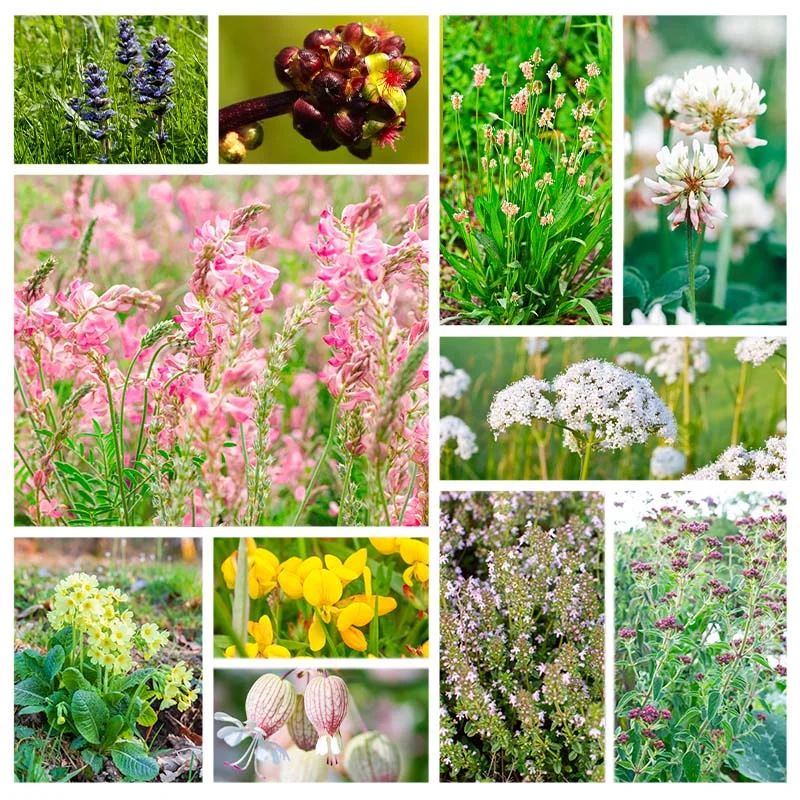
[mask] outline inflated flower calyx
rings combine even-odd
[[[352,738],[346,746],[343,760],[344,768],[351,780],[355,782],[398,782],[401,771],[401,759],[398,747],[389,737],[379,731],[367,731]]]
[[[279,769],[279,779],[281,783],[317,783],[326,781],[328,766],[325,761],[312,751],[305,751],[293,744],[287,750],[288,759],[281,762]],[[269,775],[264,777],[269,779]]]
[[[344,680],[336,676],[320,675],[309,680],[304,695],[305,713],[319,735],[315,748],[319,755],[326,756],[329,763],[337,763],[342,749],[341,735],[338,731],[347,713],[349,705],[349,692]]]
[[[303,751],[314,751],[320,736],[316,729],[306,714],[305,709],[304,697],[301,693],[296,695],[294,710],[287,723],[288,732],[299,749]]]
[[[276,675],[269,673],[257,679],[248,692],[245,705],[247,721],[259,727],[265,736],[269,737],[286,724],[295,709],[296,690],[290,682]]]
[[[419,61],[405,54],[405,40],[391,32],[373,30],[357,22],[337,26],[333,31],[321,29],[313,31],[306,36],[302,47],[286,47],[276,56],[274,64],[278,80],[287,87],[302,93],[292,107],[294,128],[318,149],[324,151],[344,146],[354,155],[363,159],[369,158],[373,144],[393,147],[406,125],[406,93],[419,81],[421,74]]]

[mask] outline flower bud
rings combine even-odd
[[[353,22],[343,26],[338,26],[335,30],[343,41],[357,48],[360,44],[364,36],[364,29],[362,24],[358,22]]]
[[[310,680],[304,694],[305,713],[320,737],[325,736],[333,736],[338,732],[339,728],[347,713],[349,704],[349,694],[345,681],[336,676],[318,675]]]
[[[318,53],[308,49],[301,49],[298,54],[298,74],[300,81],[304,84],[308,83],[323,67],[323,59]]]
[[[339,147],[338,141],[337,143],[328,130],[321,136],[311,140],[312,145],[319,151],[324,152],[333,151]]]
[[[403,37],[398,35],[393,35],[382,41],[381,51],[393,58],[401,56],[405,50],[405,41]]]
[[[246,155],[247,149],[236,131],[230,131],[220,140],[219,147],[219,154],[221,159],[226,162],[236,164],[242,162]]]
[[[379,52],[381,48],[381,40],[379,36],[366,34],[361,41],[359,49],[362,56]]]
[[[362,137],[363,121],[355,118],[347,110],[342,110],[335,114],[331,121],[331,131],[333,136],[338,143],[344,146],[352,146],[358,143]]]
[[[313,140],[320,137],[324,134],[326,127],[326,123],[323,115],[318,109],[304,98],[300,98],[293,104],[293,125],[296,131],[300,133],[305,138]]]
[[[262,125],[257,122],[238,129],[238,134],[242,143],[248,151],[253,150],[259,147],[263,144],[264,135]]]
[[[394,742],[384,734],[378,731],[370,731],[356,735],[350,740],[345,748],[344,759],[344,768],[353,782],[398,782],[401,771],[401,759],[399,750]]]
[[[404,59],[412,65],[413,71],[413,75],[408,80],[404,88],[405,91],[407,92],[417,84],[421,77],[421,67],[418,59],[410,56],[403,56]]]
[[[347,70],[352,68],[359,59],[355,48],[344,42],[336,51],[331,60],[332,67],[337,70]]]
[[[267,673],[256,680],[250,689],[247,696],[245,706],[248,723],[254,724],[262,730],[265,737],[269,737],[281,728],[289,720],[295,707],[296,690],[292,684],[276,675],[271,673]]]
[[[296,694],[295,707],[292,714],[287,723],[287,728],[290,735],[298,748],[303,751],[313,751],[317,743],[319,736],[316,730],[305,712],[304,697],[302,694]]]
[[[326,69],[317,73],[312,80],[310,86],[310,92],[319,105],[321,109],[335,110],[342,106],[346,99],[346,79],[341,73]]]
[[[281,83],[290,87],[294,87],[294,82],[299,75],[299,48],[295,47],[287,47],[282,49],[274,59],[274,65],[276,76]]]
[[[281,783],[295,782],[302,783],[308,783],[325,782],[328,768],[326,762],[315,753],[302,750],[295,746],[290,746],[287,750],[288,760],[281,762],[279,770],[279,779]]]
[[[318,29],[308,34],[304,41],[304,48],[311,50],[320,50],[326,48],[333,48],[337,46],[338,42],[336,36],[330,30],[322,29]]]

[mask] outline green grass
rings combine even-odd
[[[470,374],[472,381],[469,391],[458,401],[442,398],[440,414],[460,416],[476,434],[479,451],[467,462],[453,455],[451,446],[444,451],[441,474],[444,479],[537,479],[541,477],[534,435],[515,425],[495,441],[486,419],[494,394],[510,383],[532,372],[533,365],[527,354],[524,338],[459,338],[442,340],[441,353]],[[735,396],[740,366],[734,355],[735,339],[706,339],[711,361],[710,370],[692,385],[692,423],[695,469],[715,459],[730,445]],[[749,371],[749,389],[744,408],[740,441],[748,447],[763,447],[764,441],[774,434],[777,422],[786,417],[786,387],[774,367],[784,368],[785,361],[775,356],[765,364]],[[544,366],[544,378],[552,379],[570,364],[589,358],[612,360],[620,353],[631,350],[646,358],[651,354],[650,340],[644,337],[630,338],[583,337],[566,340],[551,338]],[[659,442],[652,437],[648,443],[621,451],[593,452],[589,478],[612,479],[648,479],[650,455]],[[578,479],[580,458],[561,445],[561,437],[556,428],[540,422],[538,430],[548,432],[545,446],[550,479]],[[660,378],[651,376],[658,392],[669,401],[680,391],[675,385],[664,387]],[[675,397],[673,407],[680,424],[680,397]]]
[[[144,51],[156,34],[167,35],[174,52],[170,57],[175,63],[174,107],[165,116],[165,127],[170,137],[165,145],[159,145],[151,134],[152,122],[140,114],[138,104],[131,98],[123,66],[116,61],[117,17],[104,16],[15,17],[14,152],[16,164],[90,163],[97,160],[99,145],[79,131],[64,131],[67,100],[82,93],[81,74],[87,63],[94,62],[108,71],[109,96],[113,98],[117,115],[112,121],[117,128],[109,163],[205,163],[207,159],[207,28],[205,17],[134,17],[134,23]]]

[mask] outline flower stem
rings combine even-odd
[[[219,137],[221,138],[231,131],[264,119],[280,116],[290,112],[294,103],[301,94],[295,89],[245,100],[222,108],[219,112]]]
[[[659,263],[659,274],[664,274],[669,268],[670,234],[670,224],[668,219],[669,211],[665,206],[659,206],[658,213]],[[668,117],[663,118],[663,146],[669,146],[671,129],[671,124]]]
[[[713,304],[721,308],[725,308],[727,295],[729,269],[733,235],[733,227],[729,218],[720,222],[721,229],[719,233],[718,246],[716,256],[716,265],[713,292]],[[726,187],[724,190],[727,201],[729,195]]]
[[[595,438],[595,432],[593,427],[587,439],[582,459],[580,477],[581,481],[587,479],[591,453]]]
[[[739,436],[740,426],[745,394],[747,370],[747,362],[742,362],[740,369],[739,383],[736,396],[731,437],[731,445],[735,445],[739,443]]]
[[[300,520],[310,497],[321,467],[326,458],[334,437],[338,410],[342,395],[340,394],[335,401],[331,417],[328,437],[322,453],[316,464],[311,476],[302,501],[295,516],[292,525],[297,526],[300,522]]]
[[[696,274],[695,276],[697,262],[695,250],[693,246],[693,227],[688,218],[686,222],[687,240],[687,254],[688,276],[688,310],[696,320]]]

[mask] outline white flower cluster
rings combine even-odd
[[[538,354],[547,352],[549,348],[549,343],[546,338],[538,337],[526,337],[525,342],[527,353],[532,356]]]
[[[667,479],[682,475],[686,468],[687,462],[685,454],[679,450],[671,446],[658,446],[653,451],[650,462],[650,471],[652,476],[657,479]]]
[[[676,111],[675,105],[672,100],[672,95],[675,83],[674,77],[667,75],[661,75],[657,77],[646,87],[644,92],[646,104],[654,111],[663,117],[670,117],[674,115]]]
[[[729,447],[713,462],[684,477],[684,479],[695,480],[749,479],[756,480],[786,480],[786,437],[769,437],[763,449],[749,450],[740,444]]]
[[[673,414],[658,395],[647,378],[621,368],[610,362],[592,359],[571,366],[553,380],[553,389],[556,395],[555,414],[569,429],[587,434],[594,430],[597,448],[603,450],[622,449],[635,443],[644,443],[652,435],[658,435],[670,443],[677,435],[677,426]],[[566,431],[565,444],[576,453],[581,451],[580,445],[572,432]]]
[[[615,363],[619,366],[625,368],[630,368],[643,369],[645,365],[645,359],[637,353],[629,351],[626,351],[619,354],[615,357]]]
[[[673,230],[688,219],[696,230],[703,224],[713,227],[713,220],[726,217],[725,213],[710,203],[710,195],[714,190],[726,186],[733,171],[733,167],[728,160],[721,164],[717,147],[709,143],[702,145],[697,139],[693,139],[691,152],[684,142],[680,141],[671,149],[667,146],[662,147],[657,154],[656,172],[658,181],[645,176],[645,184],[657,194],[652,198],[653,204],[666,205],[676,204],[669,217]]]
[[[453,416],[446,416],[440,420],[440,448],[443,449],[448,441],[452,440],[456,441],[455,452],[462,460],[467,460],[478,451],[475,434],[461,418]]]
[[[606,361],[592,359],[572,365],[551,383],[529,376],[510,385],[496,394],[488,415],[488,422],[496,437],[514,424],[530,425],[534,419],[556,422],[565,428],[564,443],[573,452],[582,452],[578,436],[594,435],[594,446],[601,450],[621,449],[635,443],[643,443],[652,435],[658,435],[667,441],[673,441],[677,434],[677,427],[673,414],[657,394],[648,379]]]
[[[645,371],[659,376],[668,384],[674,384],[683,374],[685,356],[684,343],[688,341],[689,349],[689,382],[694,383],[697,374],[705,374],[710,367],[711,362],[704,340],[696,338],[687,340],[683,338],[656,338],[651,341],[651,348],[654,354],[647,361],[645,365]]]
[[[440,396],[452,399],[460,399],[467,391],[471,383],[471,379],[468,373],[462,369],[457,369],[447,357],[441,355],[440,360]]]
[[[682,119],[677,126],[684,133],[690,135],[714,131],[731,144],[743,144],[749,147],[764,145],[766,141],[754,138],[751,129],[756,117],[764,113],[768,107],[762,102],[765,93],[745,70],[710,66],[697,66],[687,72],[675,82],[671,101]]]
[[[631,313],[631,325],[648,325],[659,326],[668,324],[667,318],[662,308],[662,304],[654,304],[646,316],[640,309],[633,309]],[[675,323],[678,325],[692,325],[697,324],[693,314],[680,307],[675,310]]]
[[[786,339],[783,337],[748,337],[739,341],[736,346],[735,351],[736,358],[742,363],[750,363],[754,366],[759,366],[778,351],[778,349],[786,344]]]
[[[550,383],[531,376],[527,376],[496,393],[492,402],[488,416],[488,422],[496,437],[514,424],[529,426],[534,419],[554,420],[554,406],[544,393],[551,390]]]

